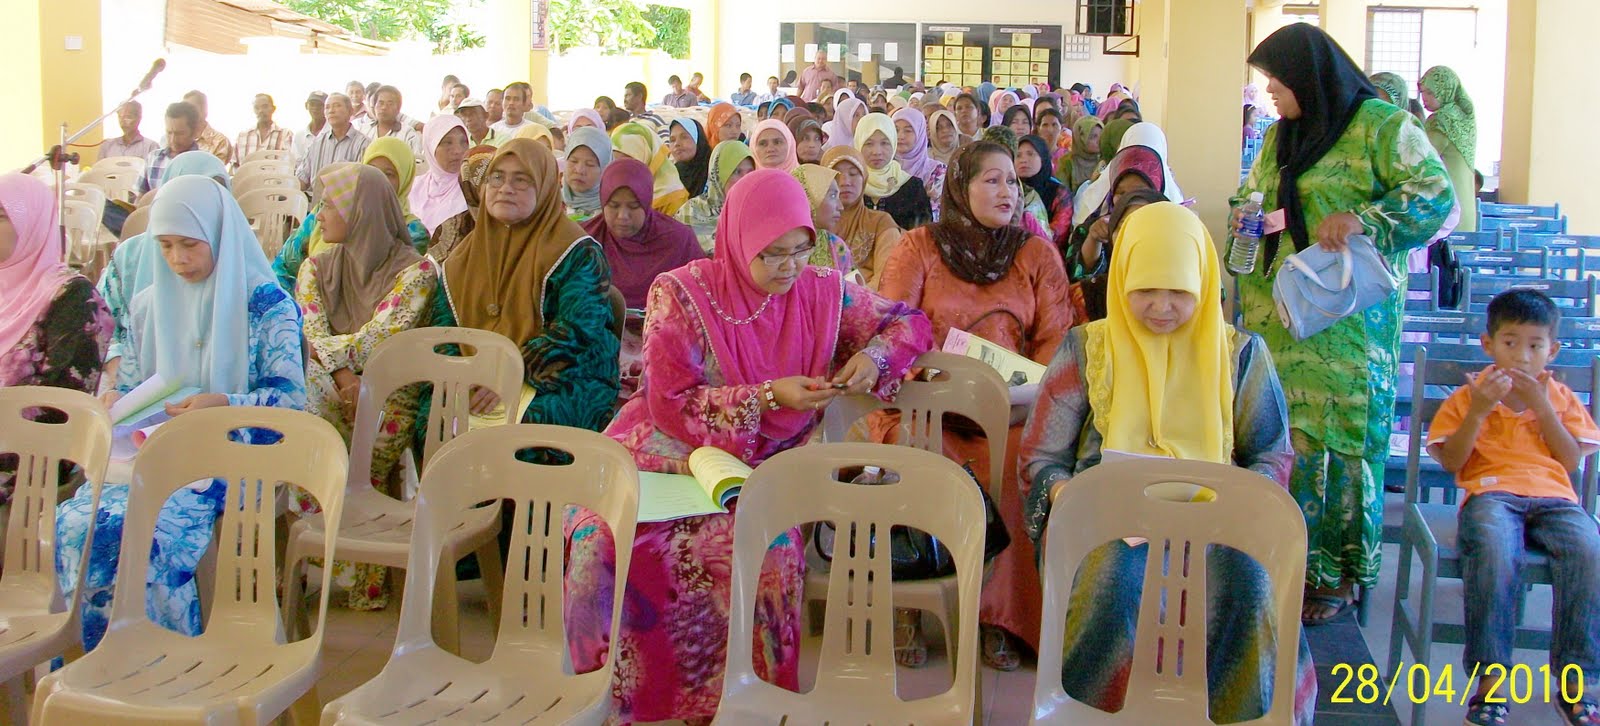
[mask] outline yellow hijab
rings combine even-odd
[[[1232,464],[1234,393],[1231,336],[1220,306],[1221,283],[1217,254],[1207,231],[1195,214],[1175,203],[1151,204],[1129,215],[1115,238],[1108,280],[1106,318],[1086,326],[1086,379],[1093,418],[1103,437],[1103,449],[1146,455]],[[1132,316],[1127,293],[1142,289],[1186,290],[1198,298],[1194,315],[1184,326],[1169,334],[1153,334]]]
[[[911,178],[910,174],[905,172],[891,150],[890,161],[882,169],[866,169],[865,195],[875,199],[891,196],[899,190],[903,184]],[[874,132],[883,134],[893,149],[897,140],[897,130],[892,119],[888,115],[880,113],[871,113],[863,117],[856,127],[853,141],[855,149],[865,158],[864,146]]]
[[[416,174],[416,162],[414,154],[407,143],[396,136],[379,137],[369,144],[361,160],[361,164],[369,165],[375,159],[381,157],[393,164],[398,174],[399,184],[397,194],[402,214],[407,224],[417,219],[411,212],[408,196]],[[305,254],[308,259],[328,249],[332,245],[323,239],[319,223],[308,234]]]
[[[669,150],[656,134],[637,122],[630,122],[620,126],[612,132],[611,137],[615,151],[646,164],[653,175],[653,209],[672,217],[690,198],[681,181]]]

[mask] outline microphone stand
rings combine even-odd
[[[165,68],[165,59],[158,59],[144,78],[128,97],[77,131],[69,135],[67,122],[62,122],[60,129],[60,143],[22,169],[22,173],[30,175],[44,164],[49,164],[53,170],[55,185],[62,258],[64,262],[70,260],[68,252],[68,241],[62,212],[65,207],[65,168],[68,163],[78,164],[81,156],[76,152],[69,152],[70,145],[101,125],[106,119],[119,112],[121,108],[152,88],[155,75]]]

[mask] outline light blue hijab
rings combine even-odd
[[[113,255],[113,264],[118,272],[122,288],[122,299],[130,303],[137,295],[151,284],[158,269],[166,267],[158,251],[155,237],[148,226],[145,231],[118,244]],[[214,179],[225,188],[231,189],[228,172],[223,164],[215,155],[203,150],[195,150],[176,155],[163,171],[156,197],[159,197],[166,184],[174,179],[187,176],[196,176]]]
[[[596,157],[602,174],[613,158],[613,147],[610,137],[601,129],[586,126],[578,128],[568,133],[566,144],[568,157],[577,147],[587,147]],[[572,191],[564,182],[561,188],[561,197],[570,211],[587,217],[597,213],[602,205],[600,199],[600,186],[598,182],[587,192],[580,193]]]
[[[163,184],[152,207],[149,232],[152,239],[170,234],[208,242],[215,266],[211,276],[201,283],[187,283],[161,261],[148,287],[137,294],[130,305],[140,372],[161,375],[167,382],[196,387],[207,393],[241,394],[248,391],[250,365],[248,304],[255,290],[263,284],[277,285],[272,271],[245,216],[227,189],[206,177],[184,176]]]

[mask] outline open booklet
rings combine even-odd
[[[160,415],[165,417],[165,405],[174,404],[201,392],[197,387],[186,387],[177,382],[169,383],[156,373],[141,383],[119,399],[108,410],[114,426],[135,425]]]
[[[1009,386],[1015,386],[1040,383],[1048,368],[1020,354],[1010,351],[995,343],[955,328],[950,328],[941,351],[980,360],[996,369]]]
[[[637,518],[639,522],[658,522],[716,513],[727,513],[728,504],[739,495],[743,484],[753,470],[731,454],[713,447],[701,447],[691,454],[688,461],[692,475],[639,472],[640,498]]]
[[[490,412],[483,414],[470,414],[468,424],[469,430],[473,430],[505,424],[507,410],[503,399]],[[523,383],[521,391],[520,399],[517,405],[517,414],[514,421],[521,422],[529,407],[535,395],[535,389],[527,383]]]

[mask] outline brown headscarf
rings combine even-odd
[[[869,209],[864,205],[865,191],[853,205],[843,209],[837,232],[850,248],[853,258],[859,264],[871,259],[874,245],[884,231],[899,228],[889,213]],[[823,155],[821,165],[826,168],[836,170],[839,164],[846,163],[853,164],[865,179],[867,168],[864,159],[854,147],[849,144],[828,149]]]
[[[949,169],[942,200],[943,212],[940,221],[932,226],[932,235],[943,261],[958,278],[977,285],[989,285],[1004,279],[1011,269],[1013,261],[1031,235],[1024,229],[1013,225],[996,228],[985,227],[972,215],[968,187],[979,172],[984,158],[992,154],[1009,156],[1010,152],[1002,145],[993,141],[981,140],[965,146]],[[1021,192],[1019,188],[1016,204],[1021,205]]]
[[[327,249],[310,258],[316,271],[325,313],[334,333],[342,335],[354,333],[371,320],[377,307],[393,289],[397,277],[422,259],[413,248],[405,217],[394,189],[380,170],[369,165],[353,163],[337,163],[324,168],[319,175],[325,185],[324,204],[332,206],[347,222],[350,235],[341,243],[330,243]]]
[[[587,236],[582,228],[568,218],[559,195],[561,182],[553,153],[543,145],[529,139],[512,139],[499,148],[488,168],[490,178],[506,157],[516,157],[534,179],[533,190],[538,197],[531,217],[510,226],[490,216],[488,203],[478,207],[475,230],[454,250],[444,264],[447,293],[459,326],[498,332],[520,345],[543,333],[543,286],[551,271],[573,245]]]

